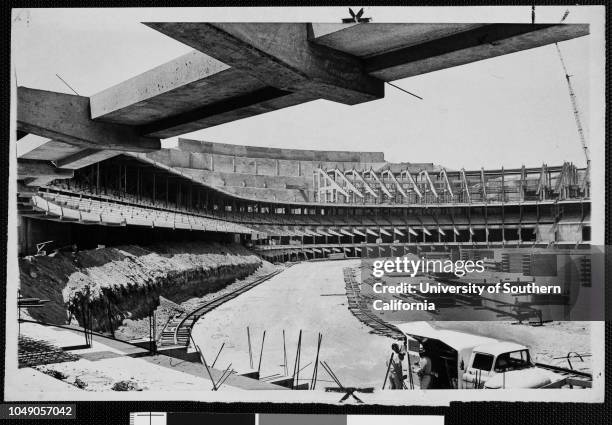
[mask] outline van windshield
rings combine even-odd
[[[511,352],[500,354],[497,358],[495,365],[495,372],[504,372],[513,370],[517,370],[527,368],[532,366],[530,356],[528,350],[519,350]]]

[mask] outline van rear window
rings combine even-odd
[[[492,367],[494,358],[493,356],[489,354],[475,353],[472,367],[475,369],[490,371]]]

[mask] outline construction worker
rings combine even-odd
[[[432,369],[432,360],[423,346],[422,345],[419,351],[420,359],[418,366],[415,367],[414,372],[418,375],[420,382],[420,389],[430,389],[432,382],[432,378],[435,374]]]
[[[405,347],[401,347],[397,344],[393,343],[391,347],[393,352],[397,354],[397,360],[391,360],[392,364],[390,366],[390,385],[391,389],[403,389],[403,379],[404,379],[402,362],[403,362],[405,354]]]

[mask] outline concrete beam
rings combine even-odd
[[[197,106],[192,110],[182,113],[174,114],[155,122],[138,127],[139,131],[143,134],[163,139],[214,126],[301,104],[316,99],[301,93],[290,93],[271,87],[266,88],[208,105]]]
[[[56,168],[47,162],[24,160],[18,160],[17,166],[18,180],[25,181],[27,186],[40,186],[57,179],[68,179],[74,177],[74,171]]]
[[[185,120],[177,117],[186,117],[191,113],[191,119],[200,119],[211,114],[201,110],[199,114],[193,114],[198,108],[207,107],[232,100],[267,88],[266,84],[248,74],[233,68],[199,51],[193,51],[94,95],[90,99],[92,118],[99,121],[138,126],[148,126],[149,130],[160,126],[160,121],[172,121],[179,123]],[[187,127],[183,133],[197,129]],[[246,102],[242,99],[237,102],[244,106]]]
[[[367,72],[385,81],[390,81],[422,74],[529,49],[586,35],[589,33],[589,24],[489,24],[458,33],[364,59]]]
[[[487,24],[481,23],[370,23],[366,25],[354,23],[347,24],[325,23],[312,23],[313,35],[313,42],[362,58],[369,57],[424,43],[431,40],[440,38],[472,29]]]
[[[23,133],[26,135],[17,139],[17,157],[20,158],[25,156],[39,148],[49,143],[52,140],[47,138],[41,137],[33,134]]]
[[[110,158],[119,154],[121,152],[109,150],[101,150],[81,147],[29,134],[25,137],[17,142],[17,146],[18,158],[28,160],[50,161],[60,168],[77,169]]]
[[[84,149],[76,153],[54,161],[55,165],[59,168],[66,169],[79,169],[84,167],[107,159],[119,155],[120,152],[108,150]]]
[[[17,182],[17,191],[18,197],[29,198],[30,198],[38,193],[38,189],[36,188],[31,187],[24,184],[23,180]]]
[[[92,118],[97,121],[135,126],[140,134],[154,137],[167,138],[315,100],[317,98],[300,93],[291,93],[266,84],[248,73],[229,66],[199,51],[193,51],[94,95],[90,99]]]
[[[26,178],[22,180],[25,186],[35,188],[46,186],[50,184],[53,181],[60,178],[70,178],[68,177],[64,177],[48,176],[42,175],[37,177]]]
[[[49,139],[39,138],[48,141],[26,152],[26,146],[21,155],[18,155],[18,158],[23,159],[45,161],[56,161],[60,159],[77,153],[85,148]],[[17,147],[19,153],[21,141],[17,141]],[[38,135],[33,137],[39,137]]]
[[[166,95],[184,89],[171,99],[166,98],[163,102],[166,107],[171,106],[181,111],[181,103],[185,104],[190,98],[189,89],[192,96],[201,94],[198,90],[198,86],[207,86],[219,79],[237,78],[236,72],[232,73],[230,67],[217,60],[198,51],[193,51],[100,92],[90,97],[91,115],[93,119],[104,117],[104,122],[130,123],[135,126],[146,122],[152,122],[165,117],[162,111],[155,111],[150,108],[161,95]],[[260,88],[261,84],[255,83],[255,88]],[[208,98],[200,101],[208,102]],[[182,99],[177,98],[180,93]],[[248,88],[252,88],[249,82]]]
[[[141,152],[147,152],[160,149],[161,144],[159,139],[140,136],[135,129],[121,125],[95,122],[90,119],[89,98],[84,97],[22,87],[18,87],[17,127],[19,131],[23,131],[62,142],[86,148]]]
[[[362,62],[354,56],[310,42],[313,29],[308,23],[182,23],[169,22],[144,24],[198,50],[212,56],[233,68],[246,72],[269,85],[285,91],[307,93],[314,97],[352,105],[384,97],[384,82],[367,75],[364,71]]]
[[[351,24],[263,23],[193,23],[167,22],[145,24],[150,27],[192,47],[196,50],[92,96],[90,100],[91,116],[96,122],[131,126],[137,134],[160,138],[167,138],[319,99],[354,104],[384,97],[383,82],[434,71],[588,34],[588,25],[554,25],[462,23]]]

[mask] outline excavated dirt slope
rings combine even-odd
[[[58,324],[69,323],[72,315],[82,326],[90,315],[94,330],[105,331],[119,327],[125,318],[136,319],[145,317],[158,306],[160,295],[177,303],[215,291],[234,281],[252,273],[263,263],[258,257],[239,245],[226,245],[214,243],[192,242],[188,243],[172,243],[144,247],[131,245],[97,249],[70,253],[60,252],[52,256],[28,257],[20,259],[20,285],[22,297],[34,297],[51,300],[44,308],[30,308],[28,314],[35,319]]]

